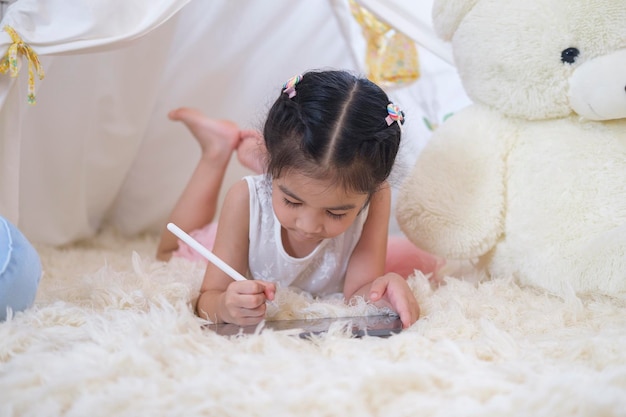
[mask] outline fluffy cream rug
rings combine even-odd
[[[180,259],[165,265],[152,259],[157,240],[150,236],[127,239],[108,231],[92,240],[64,248],[39,247],[45,272],[35,307],[0,324],[0,416],[378,416],[626,416],[626,299],[595,296],[557,298],[534,289],[520,287],[508,279],[478,283],[458,275],[434,291],[420,273],[410,279],[422,307],[422,317],[414,327],[389,338],[351,338],[340,327],[314,340],[304,340],[283,333],[265,332],[259,335],[225,338],[201,328],[203,322],[193,314],[189,306],[199,288],[203,267]],[[335,300],[314,301],[287,291],[279,296],[279,307],[270,313],[275,318],[358,314],[372,311],[364,304],[348,307]]]

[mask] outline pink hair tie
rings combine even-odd
[[[298,75],[291,77],[283,86],[283,93],[286,93],[290,99],[294,97],[296,94],[295,86],[301,81],[302,77],[302,75]]]
[[[385,119],[389,127],[394,121],[400,124],[403,123],[404,119],[404,114],[400,109],[398,106],[393,103],[388,103],[387,108],[388,115]]]

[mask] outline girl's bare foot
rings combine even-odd
[[[261,133],[255,130],[242,130],[240,133],[240,141],[237,150],[237,156],[240,163],[245,167],[256,173],[261,173],[264,171],[266,154],[266,150]]]
[[[170,112],[168,116],[171,120],[183,122],[193,135],[198,142],[202,150],[202,157],[211,159],[229,160],[232,153],[237,147],[240,141],[240,133],[237,124],[228,120],[219,120],[209,118],[199,111],[193,108],[181,107]]]

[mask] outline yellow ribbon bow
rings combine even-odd
[[[28,100],[29,104],[35,104],[35,86],[34,73],[36,72],[41,81],[44,77],[44,72],[42,68],[37,55],[31,47],[25,43],[13,28],[7,25],[3,28],[10,36],[13,42],[9,47],[5,55],[0,62],[0,73],[6,74],[8,71],[11,77],[17,77],[19,72],[18,65],[18,55],[23,55],[28,62],[28,69],[29,73],[28,84]]]
[[[388,24],[382,21],[364,7],[358,4],[354,0],[350,0],[349,4],[353,16],[362,28],[367,45],[366,63],[368,71],[368,78],[374,82],[384,87],[390,87],[408,84],[417,80],[420,76],[417,47],[411,39]]]

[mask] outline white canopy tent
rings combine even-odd
[[[45,71],[45,79],[37,82],[37,105],[26,104],[28,70],[24,61],[17,80],[0,74],[0,212],[18,225],[31,240],[59,245],[91,236],[106,222],[129,234],[160,228],[187,180],[199,155],[197,146],[182,125],[167,120],[167,111],[180,105],[196,107],[212,117],[232,119],[245,127],[259,127],[279,85],[292,75],[313,68],[344,68],[365,73],[362,31],[350,14],[347,0],[276,1],[245,0],[18,0],[7,9],[1,25],[10,24],[39,56]],[[420,43],[421,79],[413,85],[388,91],[408,114],[404,158],[413,159],[429,135],[421,117],[437,120],[467,103],[450,61],[450,51],[430,30],[430,0],[409,6],[400,0],[363,0],[359,2]],[[235,163],[227,174],[227,186],[246,172]],[[4,54],[11,41],[4,31],[0,35],[0,53]]]
[[[5,11],[0,28],[11,27],[18,33],[22,40],[32,48],[41,58],[44,71],[53,63],[49,55],[68,53],[87,53],[108,48],[118,48],[148,33],[179,11],[190,0],[168,0],[155,2],[147,0],[114,3],[108,2],[85,2],[78,0],[20,0]],[[2,137],[0,144],[0,160],[2,164],[0,212],[16,221],[19,215],[20,206],[22,143],[24,135],[22,129],[27,111],[24,89],[16,87],[16,78],[4,76],[0,80],[0,107],[2,111],[0,121],[0,133]],[[3,30],[0,34],[0,50],[3,56],[14,42],[9,33]],[[23,73],[32,62],[22,62]],[[26,80],[24,75],[20,81],[22,88]]]

